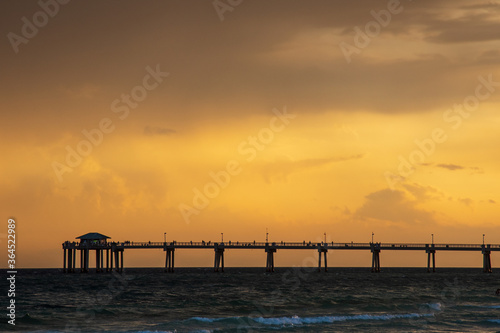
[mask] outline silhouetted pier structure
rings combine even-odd
[[[107,242],[108,237],[97,233],[91,233],[78,237],[81,242],[71,242],[67,241],[63,243],[64,257],[64,272],[75,272],[76,260],[76,252],[80,250],[80,271],[84,273],[89,272],[89,259],[91,251],[95,251],[96,257],[96,272],[110,272],[114,269],[119,272],[123,271],[123,257],[125,249],[129,250],[136,249],[162,249],[166,252],[165,271],[174,273],[174,267],[175,249],[214,249],[214,272],[224,271],[224,253],[226,249],[263,249],[267,255],[266,272],[274,272],[274,255],[279,250],[316,250],[318,254],[318,272],[322,269],[321,259],[322,253],[324,258],[324,270],[327,271],[327,254],[329,250],[342,251],[359,250],[372,251],[372,272],[379,273],[381,268],[380,259],[380,252],[385,251],[421,251],[427,253],[427,272],[435,272],[436,268],[435,259],[436,251],[465,251],[480,252],[483,256],[483,272],[492,273],[491,256],[491,251],[500,251],[500,244],[429,244],[407,243],[347,243],[321,242],[317,243],[302,241],[304,242],[216,242],[179,242],[175,241],[167,242]]]

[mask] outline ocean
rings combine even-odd
[[[211,268],[177,268],[174,274],[155,268],[128,268],[121,274],[113,273],[65,274],[59,269],[19,269],[16,278],[16,327],[7,324],[7,297],[3,297],[1,331],[46,332],[360,332],[409,332],[420,331],[445,332],[500,332],[500,297],[494,293],[500,286],[500,273],[484,274],[481,269],[441,268],[435,273],[427,273],[424,268],[382,268],[382,273],[371,273],[369,268],[331,268],[327,274],[312,268],[277,268],[275,273],[265,273],[265,268],[226,268],[225,273],[214,273]],[[9,287],[5,277],[0,283],[1,293],[6,295]]]

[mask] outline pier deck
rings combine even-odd
[[[380,272],[380,251],[424,251],[428,255],[427,272],[435,272],[435,251],[470,251],[481,252],[483,256],[483,271],[488,273],[492,272],[490,253],[500,250],[500,244],[448,244],[402,243],[357,243],[351,242],[347,243],[323,242],[317,243],[308,241],[296,242],[241,242],[237,241],[221,242],[202,241],[198,242],[179,242],[175,241],[167,242],[133,242],[129,241],[123,242],[71,242],[67,241],[63,243],[64,257],[64,272],[74,272],[76,264],[76,253],[80,250],[80,272],[89,272],[89,257],[90,251],[95,251],[96,257],[96,272],[110,272],[114,267],[118,271],[123,271],[123,256],[124,250],[139,249],[163,249],[166,253],[165,268],[166,272],[174,272],[174,258],[175,250],[182,249],[211,249],[215,251],[214,266],[214,271],[224,271],[224,251],[231,249],[263,249],[267,254],[266,271],[274,272],[274,254],[279,250],[318,250],[318,270],[322,269],[321,256],[324,255],[324,270],[327,271],[327,252],[335,250],[369,250],[372,254],[372,272]],[[107,261],[104,269],[104,257]],[[115,264],[113,266],[113,256]]]

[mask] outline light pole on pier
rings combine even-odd
[[[326,245],[326,232],[324,232],[324,242]]]
[[[432,246],[434,243],[434,234],[431,234],[432,240]]]
[[[268,243],[268,228],[266,228],[266,243]]]
[[[221,233],[221,241],[223,244],[223,233]]]
[[[166,243],[166,232],[164,232],[164,243]]]
[[[372,245],[374,241],[374,234],[372,231]]]
[[[485,234],[483,234],[483,246],[485,243]]]

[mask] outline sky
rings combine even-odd
[[[7,219],[16,219],[17,268],[62,267],[62,243],[88,232],[100,232],[117,241],[163,241],[165,232],[167,240],[186,241],[224,241],[265,241],[267,228],[270,241],[321,241],[326,236],[328,242],[370,242],[373,232],[375,242],[429,243],[433,235],[435,243],[483,243],[500,244],[500,114],[500,2],[471,0],[411,1],[175,1],[19,1],[9,0],[0,2],[1,30],[0,133],[0,210],[5,224],[0,233],[0,242],[6,244]],[[162,250],[125,252],[125,267],[162,267],[165,259]],[[480,267],[483,261],[480,253],[436,253],[437,266]],[[381,266],[426,266],[426,253],[381,252]],[[264,266],[265,254],[262,250],[233,250],[226,253],[226,266]],[[329,266],[370,266],[370,252],[329,252]],[[210,267],[213,261],[213,251],[177,250],[176,265]],[[276,266],[312,265],[317,255],[315,251],[277,251]],[[500,256],[492,255],[493,267],[500,264]],[[6,255],[0,266],[7,267]]]

